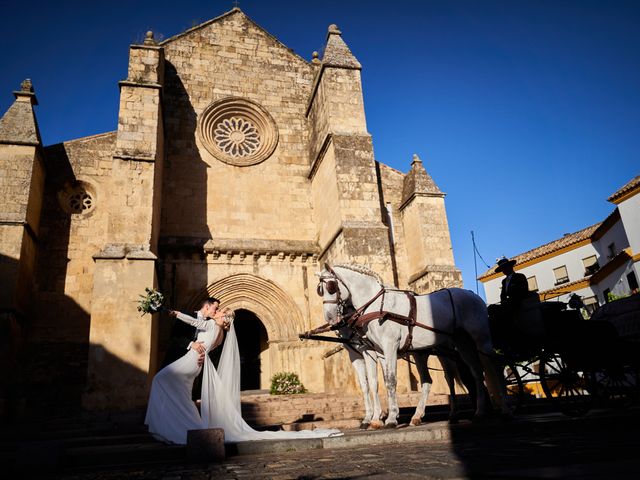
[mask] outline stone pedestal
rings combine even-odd
[[[197,462],[198,461],[216,461],[225,459],[224,430],[220,428],[210,428],[212,429],[189,430],[187,433],[187,457],[189,461]]]

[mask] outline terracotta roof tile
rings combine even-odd
[[[614,201],[630,191],[640,186],[640,175],[638,175],[610,196],[608,199],[609,202],[616,202]]]
[[[521,264],[534,259],[561,249],[587,239],[591,237],[592,235],[603,222],[598,223],[573,233],[565,235],[561,238],[548,243],[511,258],[516,260],[517,264]],[[493,274],[497,264],[495,264],[478,278],[480,279]]]

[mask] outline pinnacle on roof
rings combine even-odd
[[[0,143],[9,144],[40,145],[41,141],[40,135],[34,111],[33,106],[38,104],[30,78],[25,80],[21,84],[20,90],[13,92],[16,99],[11,106],[0,120]]]
[[[406,175],[404,179],[403,186],[402,205],[406,204],[411,199],[416,195],[433,196],[439,196],[444,197],[445,194],[440,190],[430,175],[426,171],[421,160],[417,154],[414,154],[413,157],[410,170]]]
[[[323,56],[322,63],[326,66],[354,69],[361,69],[361,65],[358,60],[357,60],[341,37],[342,32],[338,29],[337,25],[333,24],[328,27],[327,42]]]

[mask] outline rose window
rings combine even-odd
[[[84,190],[80,190],[71,195],[69,199],[69,206],[70,210],[74,213],[82,213],[85,211],[90,210],[93,206],[93,200],[90,194]]]
[[[94,211],[96,203],[96,191],[94,187],[88,183],[81,181],[75,181],[65,184],[63,189],[58,192],[58,200],[63,210],[70,214],[87,214]]]
[[[245,157],[254,153],[260,145],[260,134],[254,125],[245,119],[238,117],[233,117],[223,120],[219,123],[214,131],[214,138],[217,145],[223,152],[234,157]]]
[[[197,134],[200,145],[212,156],[216,159],[231,165],[243,167],[257,164],[267,159],[273,154],[278,142],[278,132],[276,124],[272,117],[261,105],[246,99],[234,97],[229,97],[210,103],[198,117]],[[210,161],[205,154],[204,159]]]

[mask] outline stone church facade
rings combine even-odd
[[[315,294],[316,276],[325,261],[363,263],[378,272],[388,284],[425,293],[442,287],[461,286],[461,276],[454,264],[443,195],[415,155],[407,175],[376,161],[364,111],[360,66],[335,25],[329,27],[324,54],[306,61],[236,9],[159,43],[150,31],[142,45],[131,45],[127,78],[120,82],[118,130],[43,147],[34,111],[36,96],[29,81],[24,81],[14,103],[0,120],[0,248],[2,328],[8,333],[9,354],[2,361],[11,371],[3,391],[46,391],[49,404],[76,402],[88,409],[130,408],[146,404],[150,381],[162,359],[171,327],[170,319],[157,315],[140,317],[135,303],[146,286],[161,289],[175,308],[190,311],[206,296],[220,297],[222,305],[239,311],[236,327],[243,352],[243,389],[268,389],[270,376],[281,371],[295,371],[311,392],[357,390],[345,352],[322,358],[333,345],[299,340],[297,334],[323,323],[321,299]],[[407,366],[399,374],[400,391],[417,387]]]

